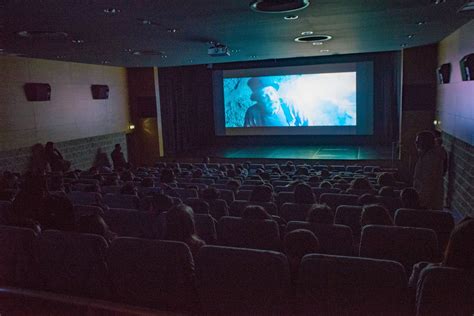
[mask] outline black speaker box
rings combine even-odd
[[[92,97],[94,99],[108,99],[109,95],[109,89],[108,85],[91,85]]]
[[[460,60],[460,66],[462,78],[463,81],[467,81],[474,80],[474,53],[467,55]]]
[[[51,87],[49,84],[41,83],[26,83],[24,86],[26,97],[28,101],[49,101],[51,97]]]
[[[446,84],[450,82],[451,69],[451,65],[450,63],[447,63],[442,65],[437,69],[438,84]]]

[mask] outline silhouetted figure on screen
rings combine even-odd
[[[113,162],[113,166],[115,170],[122,170],[126,168],[127,164],[123,152],[121,151],[122,149],[120,144],[116,144],[114,149],[111,154],[111,158]]]
[[[289,104],[280,98],[278,91],[279,85],[267,78],[250,78],[247,84],[252,91],[251,99],[256,102],[256,103],[249,107],[246,112],[244,122],[244,127],[252,127],[265,126],[269,127],[292,126],[308,126],[308,119],[293,105]]]

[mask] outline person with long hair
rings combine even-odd
[[[166,214],[166,219],[165,240],[171,240],[184,242],[188,245],[195,259],[200,249],[206,243],[198,237],[195,231],[194,213],[191,207],[184,204],[180,204],[172,207]]]

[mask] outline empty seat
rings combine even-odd
[[[134,209],[138,209],[140,205],[140,202],[138,197],[134,195],[111,194],[110,194],[105,194],[103,197],[103,202],[108,206],[111,208],[117,208]]]
[[[398,209],[395,215],[395,224],[399,226],[415,227],[426,228],[434,230],[437,234],[440,251],[443,252],[448,242],[451,232],[454,228],[454,220],[452,215],[450,212],[442,211],[420,210],[410,209]]]
[[[164,221],[163,216],[155,212],[147,211],[138,212],[135,210],[112,208],[105,212],[103,217],[111,230],[121,236],[155,239],[160,238],[163,231],[163,223]]]
[[[194,286],[194,262],[190,251],[187,245],[181,242],[148,240],[135,238],[117,238],[112,243],[108,252],[107,259],[111,281],[115,292],[114,300],[124,303],[143,306],[156,307],[162,309],[190,309],[195,307],[196,297]]]
[[[320,197],[320,203],[324,203],[326,204],[334,210],[336,210],[338,206],[343,205],[358,205],[358,195],[345,194],[329,193],[323,193]]]
[[[465,315],[472,315],[474,311],[474,273],[464,270],[445,267],[433,267],[424,269],[420,276],[420,282],[418,282],[416,301],[417,316]]]
[[[286,203],[281,206],[280,211],[280,217],[284,219],[284,220],[288,222],[291,221],[305,221],[307,217],[308,212],[313,205],[314,204],[304,204],[290,203]]]
[[[74,205],[96,205],[100,204],[102,198],[100,194],[95,192],[85,192],[73,191],[69,193],[68,192],[67,196],[71,201]]]
[[[42,233],[37,240],[35,248],[35,255],[38,263],[40,287],[41,289],[59,293],[98,298],[106,298],[109,294],[109,289],[107,281],[107,271],[105,261],[105,256],[107,247],[107,243],[103,237],[96,235],[57,231],[50,230]]]
[[[276,250],[281,250],[281,244],[278,223],[272,220],[247,220],[235,217],[222,217],[218,222],[217,228],[218,236],[218,241],[220,245],[235,247],[239,247],[259,249]]]
[[[230,206],[229,212],[230,216],[239,217],[240,217],[242,213],[246,206],[251,205],[258,205],[264,207],[267,212],[271,215],[278,215],[278,210],[277,206],[273,203],[269,202],[253,202],[249,201],[235,200]]]
[[[437,238],[435,233],[432,229],[389,226],[368,225],[363,227],[360,245],[360,256],[373,258],[393,260],[401,263],[405,268],[408,276],[410,275],[413,265],[421,261],[436,262],[440,259],[438,248]]]
[[[198,291],[204,314],[218,314],[222,315],[229,314],[255,315],[266,314],[285,314],[290,280],[288,263],[286,257],[279,252],[211,246],[203,246],[200,251],[197,261],[196,275],[198,283]]]
[[[358,238],[360,236],[361,228],[360,223],[360,219],[362,211],[362,207],[358,206],[350,206],[342,205],[337,207],[335,215],[335,224],[345,225],[350,227],[353,233],[353,236]]]
[[[350,227],[342,225],[317,224],[300,221],[292,221],[287,223],[286,231],[289,232],[298,229],[306,229],[312,231],[318,239],[320,244],[320,253],[335,255],[344,255],[349,256],[353,254],[353,239]]]
[[[195,226],[196,232],[198,236],[206,242],[206,244],[215,244],[217,240],[216,224],[216,220],[211,216],[207,214],[194,214]]]
[[[36,238],[35,232],[31,229],[19,227],[0,226],[0,249],[2,250],[0,258],[0,284],[3,286],[9,286],[30,287],[34,285],[34,281],[36,277],[33,255],[34,242]]]
[[[305,256],[300,264],[296,306],[302,313],[310,315],[316,313],[322,315],[406,315],[406,305],[407,278],[403,267],[398,263],[393,261],[379,260],[363,258],[311,254]]]

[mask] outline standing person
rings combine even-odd
[[[111,158],[113,162],[114,169],[117,170],[122,170],[126,168],[127,164],[123,152],[121,151],[122,149],[120,144],[116,144],[114,149],[111,154]]]
[[[54,147],[54,143],[52,142],[47,142],[45,146],[45,154],[46,160],[49,164],[52,172],[63,172],[68,171],[71,165],[71,162],[65,160],[59,150]]]
[[[436,130],[434,131],[435,139],[435,149],[436,147],[438,153],[443,161],[443,175],[447,175],[446,174],[448,167],[448,154],[446,150],[443,145],[442,135],[440,131]]]
[[[308,119],[293,105],[289,104],[280,98],[278,91],[279,85],[271,80],[268,78],[251,78],[247,83],[252,92],[251,99],[256,102],[248,108],[246,112],[243,126],[246,127],[269,126],[308,126]]]
[[[413,186],[419,195],[420,205],[423,208],[439,210],[443,209],[444,196],[443,181],[444,170],[443,163],[444,163],[435,144],[435,138],[433,133],[429,131],[423,131],[418,133],[415,142],[418,153],[418,160],[415,167],[414,175]]]

